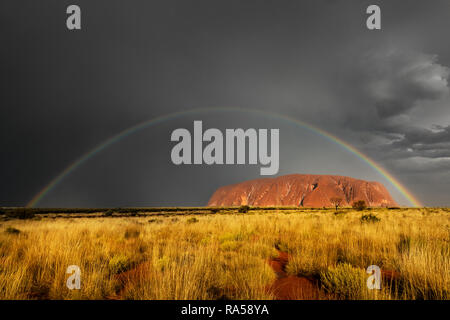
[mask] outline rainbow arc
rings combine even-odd
[[[260,114],[268,116],[275,119],[280,119],[307,129],[315,133],[340,146],[360,159],[369,165],[386,179],[409,201],[412,206],[418,207],[422,207],[421,202],[404,186],[391,174],[379,164],[348,143],[336,136],[322,129],[297,119],[266,111],[231,107],[215,107],[213,108],[201,108],[167,114],[142,122],[122,131],[103,142],[93,149],[87,152],[70,164],[37,193],[28,203],[26,207],[34,207],[53,189],[65,178],[74,171],[90,159],[108,147],[133,134],[141,130],[166,121],[189,115],[193,115],[208,112],[242,112]]]

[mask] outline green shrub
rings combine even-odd
[[[365,210],[367,207],[367,205],[365,201],[363,200],[359,200],[354,202],[353,203],[352,205],[353,209],[360,211]]]
[[[233,233],[229,232],[225,233],[219,236],[219,240],[220,242],[231,241],[240,241],[248,239],[249,237],[252,233],[250,232],[240,231],[238,232]]]
[[[169,257],[165,256],[164,256],[160,258],[159,258],[155,261],[154,262],[154,268],[159,271],[162,272],[170,267],[170,261]]]
[[[277,239],[274,244],[275,249],[280,250],[278,251],[286,252],[290,251],[288,245],[283,241],[279,239]]]
[[[236,241],[232,241],[228,240],[223,242],[220,244],[220,249],[224,251],[235,251],[242,245],[238,242]]]
[[[118,274],[127,270],[130,269],[131,265],[129,258],[121,254],[114,256],[110,259],[108,264],[108,268],[111,274]]]
[[[350,264],[344,263],[345,264],[340,264],[335,267],[328,268],[328,270],[320,273],[321,284],[326,291],[330,293],[336,294],[339,299],[364,299],[368,290],[366,284],[367,275],[364,270],[352,267]]]
[[[16,208],[18,209],[13,209],[6,211],[6,217],[10,218],[21,219],[32,219],[35,215],[33,211],[33,209],[25,208]]]
[[[124,235],[125,239],[134,238],[135,238],[139,237],[140,233],[140,231],[136,228],[127,228]]]
[[[19,234],[21,231],[18,229],[12,227],[8,227],[5,231],[6,233],[11,234]]]
[[[205,237],[200,240],[200,244],[205,246],[210,244],[212,241],[212,240],[210,236],[206,236],[208,237]]]
[[[246,205],[243,205],[239,207],[238,212],[241,213],[246,213],[250,210],[250,206]]]
[[[109,217],[113,215],[114,211],[114,210],[111,209],[106,211],[102,214],[106,217]]]
[[[397,244],[397,248],[400,253],[409,253],[411,246],[411,237],[403,234],[401,234],[400,237],[399,241]]]
[[[199,222],[200,221],[196,218],[194,217],[190,217],[192,218],[187,219],[187,223],[190,224]]]
[[[377,216],[370,213],[371,214],[368,214],[361,216],[360,220],[363,224],[364,222],[371,223],[375,223],[380,221],[381,219],[377,217]]]

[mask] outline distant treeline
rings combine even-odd
[[[78,213],[99,213],[109,211],[113,211],[117,213],[127,213],[150,212],[171,212],[184,211],[182,212],[191,211],[224,211],[231,210],[233,211],[245,208],[246,211],[251,210],[259,210],[257,211],[266,210],[316,210],[331,209],[329,208],[321,208],[299,207],[288,207],[276,206],[266,207],[250,206],[242,205],[244,206],[210,207],[138,207],[96,208],[38,208],[16,207],[0,207],[0,214],[4,214],[8,212],[28,212],[36,214],[49,214],[54,213],[56,214],[61,213],[65,214]]]
[[[334,209],[326,207],[314,208],[310,207],[278,206],[266,206],[262,207],[256,206],[247,206],[242,206],[206,207],[138,207],[96,208],[38,208],[16,207],[0,207],[0,214],[4,214],[8,212],[31,212],[35,214],[66,213],[64,214],[77,213],[99,213],[107,211],[113,211],[118,213],[151,212],[165,212],[188,211],[205,211],[238,210],[244,208],[248,210],[259,210],[257,211],[266,210],[315,210]],[[394,210],[407,209],[402,207],[389,207],[384,209]],[[340,209],[352,209],[344,207]],[[438,209],[447,209],[445,208],[435,208]]]
[[[207,210],[210,208],[206,207],[141,207],[119,208],[37,208],[15,207],[4,207],[0,209],[0,213],[10,211],[22,211],[32,212],[36,214],[63,213],[67,214],[74,213],[97,213],[104,212],[109,210],[113,210],[114,212],[121,213],[143,212],[180,211],[186,211]]]
[[[135,216],[153,214],[178,214],[182,215],[187,214],[204,214],[227,213],[247,213],[250,211],[275,211],[279,210],[286,211],[307,211],[334,210],[334,208],[320,208],[298,207],[279,207],[275,206],[267,207],[255,207],[244,205],[240,206],[220,207],[133,207],[125,208],[121,207],[117,208],[37,208],[15,207],[0,207],[0,215],[6,218],[25,219],[31,219],[36,215],[55,214],[71,215],[71,217],[80,217],[79,214],[91,214],[94,216],[100,215],[107,216]],[[408,208],[391,207],[383,209],[395,210],[406,209]],[[340,208],[340,210],[352,210],[352,208]],[[446,211],[450,210],[446,208],[440,208]],[[427,210],[433,210],[430,208],[423,208]],[[371,210],[371,208],[367,208],[364,210]]]

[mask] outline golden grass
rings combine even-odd
[[[361,212],[350,210],[337,215],[331,210],[309,210],[285,211],[281,209],[272,212],[252,211],[246,214],[214,214],[198,216],[161,217],[97,218],[22,220],[0,222],[0,299],[106,299],[110,298],[131,299],[272,299],[276,297],[267,289],[277,276],[266,261],[277,256],[276,248],[289,253],[290,257],[286,270],[289,274],[316,278],[324,291],[339,299],[450,299],[450,215],[445,209],[402,209],[398,210],[376,209],[370,211],[382,220],[378,222],[361,222]],[[367,290],[365,269],[374,263],[383,270],[394,271],[398,276],[391,282],[383,282],[382,290]],[[81,269],[81,290],[68,290],[66,268],[70,265],[78,265]],[[21,232],[7,232],[13,228]]]

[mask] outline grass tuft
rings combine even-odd
[[[5,229],[5,233],[10,234],[18,234],[22,232],[20,230],[13,227],[9,227]]]

